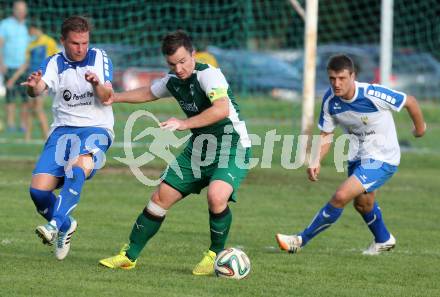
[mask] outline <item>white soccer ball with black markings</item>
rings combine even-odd
[[[215,274],[219,277],[235,279],[242,279],[246,277],[249,273],[251,269],[251,266],[249,258],[243,251],[237,248],[227,248],[219,253],[216,258],[214,265]]]

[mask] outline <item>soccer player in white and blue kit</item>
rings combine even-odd
[[[399,111],[405,106],[414,124],[413,134],[416,138],[424,135],[426,128],[422,113],[415,98],[405,94],[380,85],[364,83],[355,81],[354,65],[351,59],[345,55],[338,55],[330,58],[327,69],[331,86],[324,96],[318,125],[321,132],[321,148],[318,160],[308,168],[308,176],[311,181],[317,181],[320,170],[320,163],[329,150],[335,127],[339,124],[354,142],[350,142],[348,169],[348,178],[337,189],[330,200],[316,215],[308,227],[298,234],[292,235],[277,234],[276,238],[281,249],[294,253],[298,252],[303,247],[315,236],[335,223],[342,213],[343,209],[349,202],[354,201],[354,207],[360,214],[374,236],[374,242],[362,253],[368,255],[376,255],[394,248],[396,240],[388,230],[383,220],[381,211],[375,199],[377,189],[390,179],[397,170],[400,160],[400,151],[392,111]]]
[[[42,238],[43,243],[52,245],[56,241],[55,257],[62,261],[67,255],[70,248],[70,239],[77,226],[77,222],[70,215],[79,202],[82,188],[86,179],[90,179],[103,164],[105,160],[105,153],[110,146],[113,138],[113,127],[114,121],[112,107],[102,105],[101,100],[106,101],[113,92],[111,84],[112,78],[112,66],[111,61],[104,51],[95,48],[89,49],[89,40],[90,26],[88,20],[80,16],[71,16],[64,21],[61,28],[61,42],[64,47],[64,51],[47,58],[43,63],[38,71],[32,73],[22,85],[26,85],[28,94],[32,97],[38,96],[47,88],[53,99],[53,120],[49,137],[34,169],[30,189],[30,195],[39,213],[49,222],[37,227],[35,232]],[[60,193],[57,198],[52,191],[61,187]]]

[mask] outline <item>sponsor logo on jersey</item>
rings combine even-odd
[[[179,103],[183,110],[193,112],[199,112],[198,108],[195,103],[196,102],[188,103],[187,103],[182,100],[180,100]]]
[[[94,95],[92,91],[88,91],[81,94],[77,94],[73,93],[69,90],[68,91],[67,89],[63,91],[63,98],[66,102],[70,102],[66,106],[72,107],[83,106],[87,106],[92,105],[92,100],[89,100],[94,97]]]
[[[91,105],[92,101],[88,99],[95,97],[94,96],[93,92],[89,91],[85,92],[81,94],[77,94],[73,93],[69,90],[64,90],[63,93],[63,99],[67,102],[69,102],[68,106],[70,107],[74,107],[82,105]],[[87,99],[87,102],[83,102],[83,99]]]
[[[71,99],[76,100],[80,100],[93,97],[94,96],[93,92],[89,91],[83,93],[78,95],[79,94],[72,94],[72,92],[71,91],[66,89],[66,90],[63,91],[63,99],[66,101],[70,101]]]
[[[93,97],[94,96],[93,92],[89,91],[86,92],[78,95],[77,94],[73,94],[73,99],[75,100],[79,100]]]
[[[65,101],[69,101],[71,99],[72,95],[72,93],[68,90],[64,90],[63,93],[63,98]]]

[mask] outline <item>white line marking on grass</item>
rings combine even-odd
[[[1,242],[2,245],[8,245],[12,243],[12,240],[10,239],[3,239]]]
[[[267,246],[263,247],[263,248],[265,252],[274,253],[279,253],[284,251],[281,251],[279,247],[271,246]]]
[[[20,185],[18,186],[24,185],[28,185],[29,183],[29,181],[21,180],[17,181],[0,181],[0,186],[5,187],[15,186]]]

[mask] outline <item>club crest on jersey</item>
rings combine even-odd
[[[363,124],[366,125],[368,124],[368,116],[361,116],[361,118],[360,118]]]

